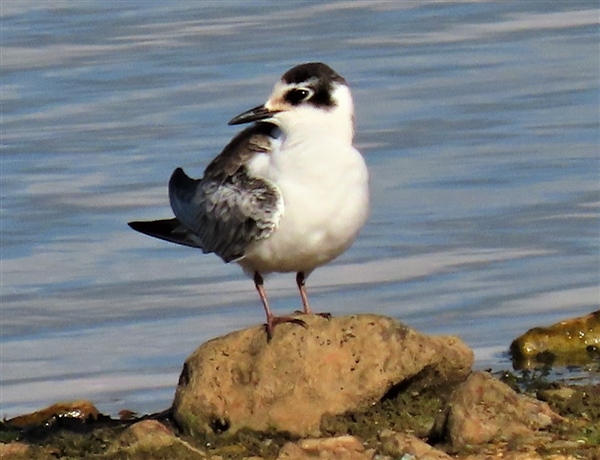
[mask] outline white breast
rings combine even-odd
[[[304,271],[306,276],[317,267],[330,261],[346,250],[353,242],[368,216],[368,172],[361,154],[345,140],[330,136],[304,136],[298,129],[296,137],[285,136],[281,145],[268,156],[262,156],[253,164],[249,165],[251,170],[270,179],[281,190],[285,208],[277,229],[267,238],[253,243],[239,262],[248,274],[258,271],[262,273]]]

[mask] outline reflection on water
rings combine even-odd
[[[592,2],[525,2],[447,3],[367,1],[285,2],[278,4],[248,1],[204,2],[49,2],[3,2],[2,7],[2,368],[2,416],[9,416],[65,398],[92,398],[101,410],[114,413],[125,407],[142,412],[162,409],[170,403],[182,361],[198,344],[214,336],[264,321],[252,284],[237,267],[223,264],[216,258],[140,236],[125,226],[129,220],[170,216],[165,182],[178,165],[196,177],[236,131],[225,124],[232,116],[263,101],[281,72],[300,62],[323,60],[345,76],[353,88],[357,113],[357,146],[365,155],[372,177],[372,216],[354,247],[333,263],[314,272],[308,283],[314,308],[336,314],[371,312],[390,315],[426,332],[459,335],[475,349],[478,366],[509,367],[503,354],[513,338],[531,327],[598,309],[600,272],[599,233],[599,74],[597,5]],[[292,275],[275,275],[266,281],[276,311],[283,312],[299,308]]]

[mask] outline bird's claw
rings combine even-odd
[[[275,326],[284,323],[292,323],[300,326],[306,329],[309,328],[304,321],[298,318],[291,317],[287,316],[280,317],[273,317],[269,318],[265,326],[268,342],[272,339]]]
[[[332,314],[327,312],[319,313],[313,313],[312,311],[307,313],[307,312],[299,310],[297,310],[293,313],[299,315],[312,315],[319,316],[326,319],[330,319],[332,318]]]

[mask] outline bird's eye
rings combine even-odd
[[[306,88],[296,88],[291,90],[287,93],[285,97],[286,101],[293,105],[297,105],[311,97],[313,93],[312,91]]]

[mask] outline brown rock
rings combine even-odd
[[[97,420],[101,414],[90,401],[83,400],[78,401],[58,403],[36,412],[31,413],[12,418],[6,421],[9,426],[20,429],[35,427],[50,423],[54,420],[63,419],[77,420],[83,422]]]
[[[490,460],[494,459],[511,460],[577,460],[575,456],[556,454],[542,457],[537,452],[507,452],[500,455],[479,454],[461,457],[461,460]]]
[[[382,446],[384,452],[396,458],[401,458],[407,454],[409,454],[413,460],[449,460],[452,458],[446,453],[434,448],[414,435],[409,433],[400,433],[389,430],[383,430],[379,436]]]
[[[188,443],[178,438],[172,430],[158,421],[154,420],[143,420],[132,425],[123,432],[111,445],[108,450],[109,454],[125,451],[129,454],[136,452],[143,452],[147,456],[151,452],[163,451],[168,453],[171,458],[195,458],[202,460],[207,459],[207,454],[192,446]],[[167,452],[165,448],[170,448]]]
[[[342,437],[330,438],[305,439],[295,443],[287,443],[282,447],[276,460],[312,460],[316,459],[325,460],[372,460],[374,457],[374,451],[366,451],[362,443],[356,438],[352,436],[340,436]]]
[[[154,420],[145,420],[136,423],[125,430],[121,435],[113,444],[112,450],[119,450],[124,447],[129,447],[137,445],[144,445],[150,448],[157,448],[171,445],[178,441],[173,431],[158,421]]]
[[[466,381],[459,385],[450,398],[450,409],[448,419],[448,428],[450,440],[453,446],[459,449],[467,446],[484,444],[501,439],[506,440],[529,437],[534,435],[534,431],[547,426],[562,418],[551,410],[547,404],[529,397],[515,393],[511,388],[484,372],[479,372],[471,375]]]
[[[26,444],[20,442],[2,443],[0,441],[0,459],[5,460],[17,460],[30,458],[30,447]]]
[[[329,319],[311,315],[301,317],[308,324],[306,329],[294,324],[282,324],[276,328],[273,339],[268,343],[263,327],[256,327],[232,333],[203,344],[186,360],[176,393],[173,407],[176,420],[188,433],[235,432],[244,427],[260,431],[286,431],[299,436],[318,436],[321,417],[325,414],[338,414],[353,410],[362,410],[377,402],[391,388],[409,379],[413,387],[424,387],[462,380],[469,374],[473,360],[473,353],[458,338],[425,336],[390,318],[373,315],[348,316]]]

